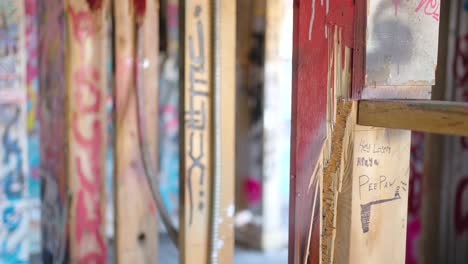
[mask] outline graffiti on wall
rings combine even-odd
[[[9,89],[16,89],[22,86],[22,70],[20,47],[20,27],[21,11],[18,7],[15,1],[8,0],[8,1],[0,1],[0,77],[0,89],[4,90]]]
[[[27,113],[27,136],[28,170],[29,172],[26,183],[28,191],[29,201],[28,205],[30,212],[30,253],[39,253],[40,249],[40,202],[39,153],[39,124],[37,107],[38,99],[38,61],[37,63],[38,51],[37,23],[36,14],[36,0],[25,0],[25,31],[26,65],[26,79],[27,101],[26,107]]]
[[[98,85],[103,77],[96,67],[88,62],[82,61],[74,67],[71,74],[72,81],[71,96],[75,99],[71,106],[71,124],[72,128],[70,149],[71,161],[73,169],[71,177],[75,178],[79,185],[77,192],[77,200],[73,208],[75,217],[75,225],[72,231],[74,242],[79,249],[76,256],[79,263],[106,263],[106,246],[102,228],[105,223],[103,211],[101,207],[102,183],[101,175],[105,172],[105,165],[102,161],[102,143],[105,137],[103,124],[101,119],[105,96]],[[91,12],[86,10],[77,11],[70,5],[67,11],[71,21],[71,28],[80,54],[85,54],[87,45],[93,43],[93,39],[98,37],[97,30]]]
[[[29,252],[29,241],[27,236],[29,227],[29,215],[25,200],[27,193],[26,185],[27,175],[27,159],[26,138],[24,81],[25,67],[22,41],[23,5],[20,1],[0,1],[0,91],[2,95],[0,99],[0,263],[27,263]]]

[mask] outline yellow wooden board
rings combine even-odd
[[[207,263],[209,258],[210,235],[211,182],[213,173],[212,158],[213,145],[212,124],[212,70],[211,17],[212,8],[211,1],[204,0],[185,1],[184,59],[184,89],[181,94],[184,100],[183,109],[185,115],[182,121],[181,134],[184,143],[182,148],[181,173],[182,181],[180,215],[180,235],[181,263]]]
[[[70,235],[70,262],[102,262],[106,260],[106,239],[104,234],[105,222],[105,168],[106,134],[105,87],[106,81],[105,58],[103,50],[105,43],[106,32],[104,24],[105,12],[105,0],[102,5],[91,6],[84,0],[66,1],[67,35],[66,66],[66,104],[67,126],[67,174],[71,201],[69,229]]]
[[[117,263],[150,263],[155,261],[157,257],[157,212],[143,168],[139,147],[138,132],[136,87],[141,91],[142,101],[144,105],[144,130],[152,157],[151,162],[154,167],[157,163],[157,126],[158,78],[157,74],[158,34],[154,34],[158,27],[158,1],[146,0],[146,9],[143,15],[136,18],[133,1],[121,0],[114,1],[115,29],[116,34],[115,39],[116,82],[115,93],[115,120],[116,124],[115,137],[115,175],[114,182],[115,217],[115,257]]]
[[[404,263],[405,259],[407,213],[409,175],[410,131],[370,127],[356,125],[352,130],[350,138],[344,145],[347,149],[344,156],[343,161],[350,160],[351,164],[342,163],[341,176],[338,185],[337,227],[334,254],[336,263]]]

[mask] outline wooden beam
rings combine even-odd
[[[41,204],[42,260],[46,263],[66,263],[68,233],[67,229],[68,217],[68,187],[66,183],[65,160],[65,103],[65,59],[64,55],[65,43],[64,37],[65,27],[63,16],[64,0],[55,0],[53,1],[38,1],[38,13],[39,49],[38,53],[39,65],[39,98],[40,120],[40,152]]]
[[[158,23],[159,2],[151,0],[130,1],[126,0],[114,0],[115,28],[115,48],[116,76],[115,99],[115,162],[114,195],[116,215],[115,213],[116,263],[147,263],[154,262],[157,256],[157,218],[156,209],[147,180],[145,176],[139,148],[136,89],[141,89],[144,112],[144,126],[140,127],[147,136],[145,144],[149,145],[152,166],[157,165],[157,146],[158,86]]]
[[[180,77],[182,82],[180,94],[182,113],[179,132],[181,140],[180,175],[181,182],[179,206],[180,217],[179,246],[181,252],[180,263],[207,263],[210,258],[210,249],[211,189],[213,177],[213,104],[212,39],[210,35],[212,31],[212,21],[213,3],[209,0],[184,0],[181,7],[183,22],[181,29],[183,41],[181,42],[182,60]]]
[[[468,136],[468,104],[464,103],[421,100],[403,100],[399,101],[393,100],[364,100],[359,102],[358,118],[357,122],[361,125],[390,128],[403,129],[433,133],[455,135]]]
[[[184,38],[181,45],[183,64],[181,75],[183,83],[181,87],[181,104],[184,110],[180,120],[181,154],[181,163],[180,234],[181,263],[216,263],[220,260],[230,263],[233,259],[234,237],[233,233],[234,195],[234,169],[235,95],[235,2],[228,0],[193,0],[185,1],[182,8],[183,22],[181,29]]]
[[[213,200],[212,206],[211,233],[211,254],[210,263],[232,263],[234,256],[234,215],[235,209],[234,204],[235,182],[235,151],[236,89],[236,9],[236,1],[230,0],[216,0],[214,14],[214,73],[214,82],[215,86],[214,93],[215,117],[214,115],[215,137],[215,177],[213,181],[213,190],[212,194]]]
[[[289,236],[289,263],[325,263],[332,262],[333,256],[332,246],[335,235],[334,221],[335,194],[329,189],[333,187],[331,181],[322,181],[326,164],[328,164],[332,147],[332,132],[336,116],[336,103],[338,98],[347,98],[351,92],[352,68],[351,55],[354,43],[353,27],[356,4],[360,2],[335,0],[323,1],[298,0],[294,1],[293,36],[293,58],[292,89],[291,164]],[[327,219],[323,219],[322,215],[328,215]],[[354,67],[358,70],[363,68]]]
[[[107,1],[96,1],[91,3],[85,0],[66,1],[67,38],[66,93],[67,137],[67,155],[66,159],[69,189],[71,193],[70,222],[70,262],[105,262],[107,258],[107,247],[104,233],[105,227],[105,164],[106,142],[106,119],[105,101],[107,76],[106,71],[106,59],[104,55],[105,39],[107,32],[105,25],[105,16],[107,9]]]

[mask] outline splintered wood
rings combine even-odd
[[[139,147],[137,109],[137,99],[136,89],[142,91],[140,95],[144,107],[143,120],[140,127],[147,136],[145,144],[149,145],[152,166],[156,166],[157,135],[158,91],[157,61],[158,49],[158,30],[158,1],[148,0],[135,1],[121,0],[116,0],[114,4],[115,26],[115,59],[116,63],[115,114],[116,127],[115,132],[115,189],[114,194],[116,215],[115,220],[116,252],[115,256],[118,263],[149,263],[155,261],[157,254],[157,216],[156,209],[147,180],[144,173]]]
[[[405,251],[406,218],[410,141],[410,132],[406,131],[360,126],[356,125],[357,102],[340,102],[351,97],[356,100],[364,98],[383,99],[429,99],[430,87],[433,83],[437,52],[438,24],[438,3],[417,0],[399,1],[378,0],[374,1],[313,1],[301,0],[294,3],[293,93],[291,179],[289,259],[290,263],[400,263],[404,261]],[[388,122],[381,117],[381,123]],[[318,200],[317,192],[322,193]]]

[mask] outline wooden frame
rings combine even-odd
[[[398,263],[404,261],[404,244],[406,233],[406,216],[410,133],[406,131],[368,126],[373,125],[400,128],[415,128],[415,124],[402,122],[402,111],[387,111],[390,104],[419,109],[425,103],[361,101],[358,106],[357,100],[364,99],[380,100],[387,99],[429,99],[437,55],[438,6],[420,11],[426,3],[419,1],[394,2],[384,1],[332,1],[295,1],[294,36],[292,152],[291,156],[290,263],[348,262],[365,263]],[[377,116],[375,111],[384,107],[385,117]],[[384,257],[386,252],[393,252],[392,256]],[[418,115],[418,111],[413,110],[411,114]],[[368,187],[366,191],[362,191],[363,185]],[[393,183],[384,185],[388,179]],[[395,33],[403,38],[394,38]],[[388,120],[395,121],[390,126]]]

